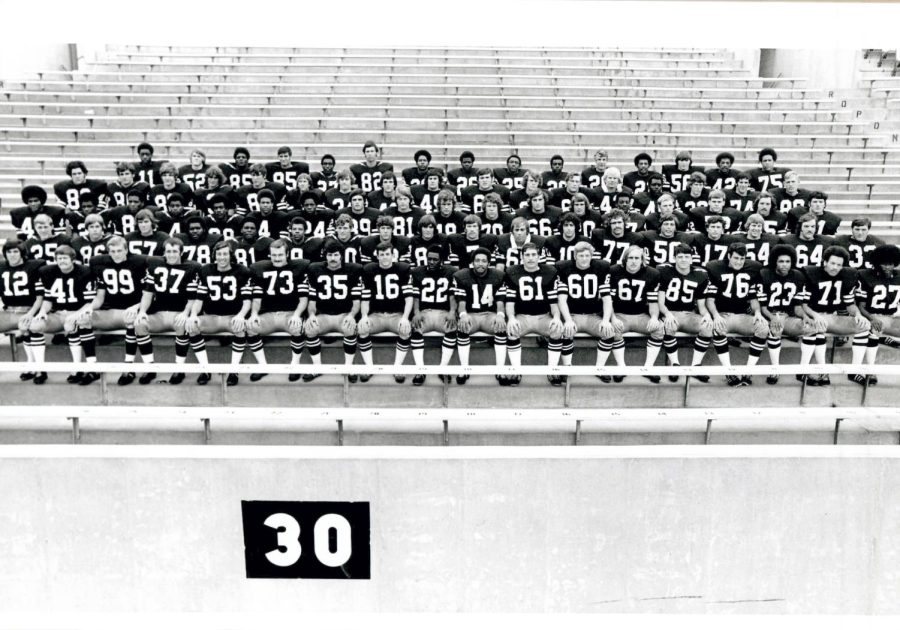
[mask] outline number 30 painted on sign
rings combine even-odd
[[[352,554],[351,529],[350,523],[341,515],[330,513],[321,516],[314,525],[313,535],[315,556],[321,564],[331,567],[338,567],[346,564]],[[264,522],[266,526],[278,530],[277,537],[278,548],[265,554],[269,562],[280,567],[288,567],[297,563],[301,556],[302,550],[300,542],[300,523],[292,516],[283,512],[270,515]],[[336,549],[332,553],[329,543],[329,533],[333,528],[336,533]]]

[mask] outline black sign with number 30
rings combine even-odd
[[[247,578],[322,579],[370,579],[370,518],[368,502],[249,501],[241,501]]]

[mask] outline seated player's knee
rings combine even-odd
[[[357,323],[358,332],[360,336],[369,336],[371,333],[371,325],[370,320],[364,320]]]
[[[47,326],[47,322],[46,318],[33,318],[28,327],[28,331],[35,333],[42,333],[46,330]]]
[[[709,337],[713,336],[713,325],[711,321],[707,321],[701,323],[699,327],[699,332],[700,336]]]
[[[665,329],[662,325],[656,328],[656,329],[649,333],[650,338],[656,341],[661,341],[665,334]]]
[[[63,323],[63,329],[66,334],[75,332],[78,328],[78,318],[73,315],[69,315],[71,316],[66,317]]]
[[[318,318],[312,318],[307,320],[304,324],[304,330],[305,334],[309,337],[315,337],[319,335],[320,326],[319,325]]]
[[[145,320],[139,324],[135,322],[134,329],[136,334],[140,336],[144,336],[150,334],[150,330],[149,321]]]
[[[770,328],[767,322],[759,320],[754,321],[753,330],[754,336],[761,338],[769,336]]]

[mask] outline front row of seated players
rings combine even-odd
[[[695,336],[692,365],[700,365],[711,344],[723,365],[730,365],[727,333],[751,337],[748,365],[755,365],[767,346],[772,365],[779,365],[782,336],[801,337],[800,364],[825,363],[825,334],[853,335],[852,364],[874,363],[880,335],[900,333],[900,277],[895,272],[900,260],[900,248],[881,244],[871,252],[872,269],[854,270],[848,251],[831,245],[822,254],[823,265],[798,268],[796,248],[782,243],[772,246],[766,268],[749,258],[745,243],[729,243],[722,260],[711,260],[705,269],[696,264],[697,253],[684,242],[673,244],[674,264],[648,268],[643,247],[627,245],[620,265],[597,258],[593,245],[585,240],[575,243],[572,259],[544,265],[541,248],[527,237],[518,246],[523,264],[490,266],[491,252],[479,246],[467,253],[472,265],[462,269],[444,264],[446,248],[437,242],[425,246],[425,265],[412,268],[399,260],[389,234],[374,245],[375,261],[362,266],[347,260],[348,248],[335,237],[323,245],[324,263],[290,259],[289,242],[279,239],[268,243],[268,259],[246,266],[235,263],[236,245],[225,240],[213,244],[209,265],[183,260],[184,246],[179,238],[166,239],[161,258],[129,253],[126,240],[118,236],[108,239],[106,252],[81,265],[74,249],[64,243],[55,249],[52,262],[26,259],[24,245],[16,240],[4,243],[0,280],[4,305],[0,331],[21,331],[28,360],[42,362],[45,356],[45,333],[65,332],[75,363],[96,361],[93,330],[126,330],[125,362],[133,364],[139,352],[145,363],[153,363],[152,333],[175,332],[175,362],[184,363],[191,348],[200,364],[208,363],[203,334],[225,333],[232,336],[232,363],[239,363],[248,344],[259,364],[266,363],[261,337],[278,332],[289,333],[293,365],[307,348],[313,365],[321,364],[321,334],[342,333],[345,362],[351,364],[358,350],[365,365],[373,365],[371,335],[386,331],[398,336],[394,363],[401,366],[411,345],[416,365],[424,364],[424,333],[443,333],[441,365],[448,365],[457,346],[462,366],[469,364],[470,335],[479,332],[493,334],[496,365],[521,365],[521,336],[535,334],[549,337],[547,365],[571,365],[575,333],[582,332],[597,340],[597,366],[604,366],[611,352],[617,365],[624,366],[624,333],[648,334],[645,366],[653,365],[664,346],[670,365],[679,365],[676,332]],[[89,384],[100,376],[87,370],[70,376],[68,381]],[[731,386],[751,384],[750,377],[728,376]],[[828,384],[828,377],[799,377],[810,385]],[[22,375],[40,385],[48,379],[46,373]],[[118,379],[123,386],[133,381],[136,374],[128,371]],[[518,385],[519,377],[500,377],[501,384]],[[150,371],[139,379],[145,385],[156,377]],[[560,386],[566,379],[550,375],[550,383]],[[855,373],[849,379],[864,384],[867,378]],[[185,376],[176,372],[169,381],[178,384]],[[198,383],[208,383],[210,374],[200,374]],[[237,384],[237,375],[230,374],[227,382]],[[313,381],[317,374],[306,374],[303,381]]]

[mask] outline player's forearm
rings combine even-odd
[[[370,302],[367,300],[360,300],[360,313],[361,317],[368,317],[370,309]]]
[[[98,289],[96,295],[92,301],[86,306],[90,306],[91,309],[96,310],[100,309],[105,301],[105,290],[101,289]]]
[[[515,310],[515,305],[514,301],[508,301],[505,306],[506,314],[508,319],[514,319],[516,315]]]
[[[253,298],[251,302],[251,306],[250,313],[251,317],[258,317],[262,302],[262,298]]]
[[[764,318],[770,321],[774,320],[774,315],[769,309],[767,306],[761,306],[760,312]]]
[[[652,303],[652,302],[648,304],[648,309],[651,319],[658,319],[660,315],[660,311],[658,303]]]
[[[865,307],[864,302],[857,302],[856,307],[860,315],[861,315],[867,319],[872,320],[873,316]]]
[[[316,317],[317,313],[317,304],[315,300],[309,299],[307,306],[307,317],[310,318]]]
[[[860,310],[856,304],[850,304],[847,306],[847,310],[850,316],[855,317],[862,315]],[[863,316],[869,319],[871,318],[864,315]]]
[[[26,317],[33,318],[40,310],[43,305],[44,300],[43,297],[37,297],[29,310],[25,315]]]
[[[352,304],[351,310],[347,315],[352,318],[356,318],[357,315],[361,314],[361,309],[362,309],[360,300],[355,300]]]
[[[420,312],[420,300],[419,298],[415,298],[413,304],[413,308],[412,312],[413,316],[418,316]]]
[[[613,313],[613,305],[612,301],[611,296],[604,296],[601,300],[602,307],[601,320],[604,323],[610,323]]]
[[[198,317],[201,311],[203,303],[203,299],[196,299],[191,306],[190,317]]]
[[[505,307],[506,303],[502,301],[499,301],[495,304],[497,304],[497,315],[505,315],[506,313],[506,309]]]
[[[292,315],[292,317],[296,318],[300,318],[304,312],[308,309],[310,301],[307,297],[303,297],[298,301],[298,305]]]
[[[413,297],[408,297],[405,299],[404,310],[401,316],[402,319],[410,319],[414,306],[414,302],[418,302],[418,299],[414,299]],[[418,308],[417,303],[414,307]]]
[[[760,315],[760,309],[761,309],[759,301],[756,299],[750,299],[750,307],[752,312],[754,316]]]
[[[248,299],[244,299],[242,302],[242,308],[236,316],[242,319],[246,319],[248,314],[249,314],[252,306],[252,300]]]
[[[152,292],[146,291],[142,291],[142,297],[140,303],[139,311],[145,313],[148,311],[152,303],[154,295]]]
[[[457,317],[458,308],[456,298],[452,296],[450,298],[450,305],[448,313],[449,316],[455,318]]]
[[[718,312],[716,307],[714,298],[706,298],[705,302],[707,310],[710,316],[714,319],[721,317]]]
[[[559,295],[557,299],[557,311],[564,321],[570,321],[572,318],[568,307],[567,300],[567,296],[563,295]]]

